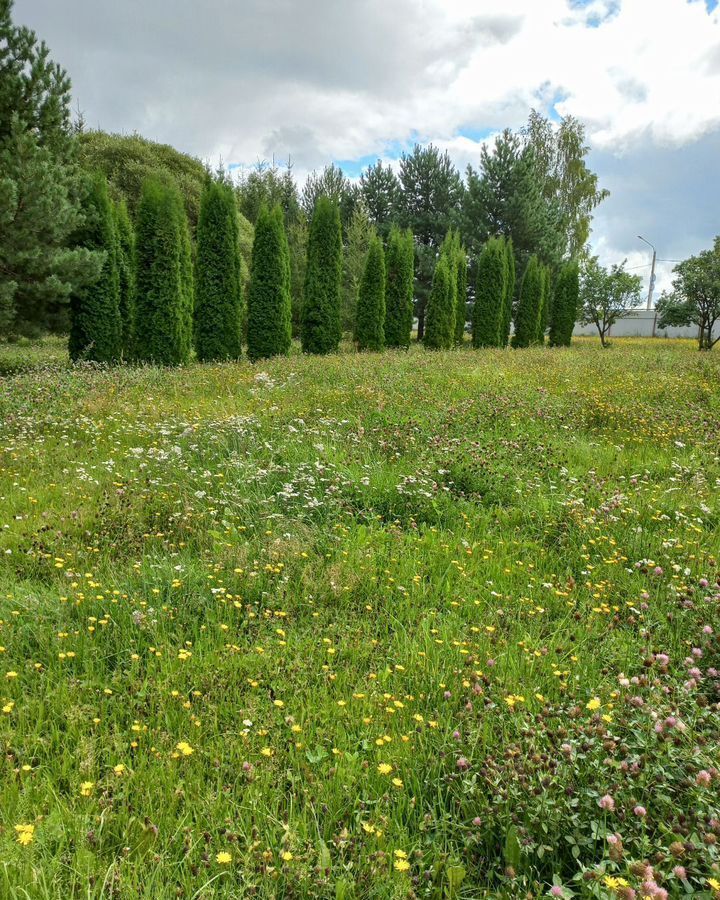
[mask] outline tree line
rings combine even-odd
[[[513,347],[567,343],[576,317],[595,322],[603,342],[610,323],[638,300],[639,280],[616,267],[609,273],[586,253],[593,211],[606,195],[587,166],[583,127],[571,117],[554,126],[535,111],[517,133],[507,129],[480,152],[480,164],[461,175],[446,152],[420,144],[401,156],[396,169],[378,160],[354,183],[334,164],[312,173],[299,188],[291,169],[260,164],[236,180],[170,148],[141,138],[85,130],[82,118],[70,121],[70,81],[32,31],[13,25],[10,0],[0,0],[0,43],[4,48],[0,86],[0,336],[69,331],[72,357],[183,362],[194,349],[199,359],[236,359],[244,345],[251,359],[286,352],[293,337],[309,352],[329,352],[348,333],[362,350],[408,345],[415,318],[418,338],[428,347],[446,348],[462,341],[469,320],[473,347],[506,346],[514,321]],[[696,301],[678,293],[672,315],[686,315]],[[710,335],[714,324],[710,300],[700,326]],[[678,290],[696,288],[701,279],[686,277]]]

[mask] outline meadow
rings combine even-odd
[[[171,369],[70,367],[58,342],[0,351],[0,898],[350,898],[720,897],[720,353],[698,353],[693,342],[617,340],[607,352],[588,339],[564,350],[350,353]]]

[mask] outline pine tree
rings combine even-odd
[[[429,349],[450,349],[454,341],[454,301],[453,282],[454,274],[447,254],[440,254],[434,273],[432,287],[427,303],[424,340],[424,345]]]
[[[356,315],[355,338],[359,350],[381,351],[385,345],[384,327],[386,312],[385,283],[386,274],[383,247],[379,237],[374,236],[370,244],[363,276],[359,289]]]
[[[544,345],[545,335],[549,322],[552,299],[551,290],[550,269],[546,266],[541,266],[541,281],[542,293],[538,321],[538,327],[536,335],[536,343]]]
[[[504,324],[503,318],[507,284],[507,261],[504,241],[498,238],[491,238],[485,245],[478,260],[477,269],[477,280],[473,313],[473,347],[500,347]]]
[[[328,197],[320,195],[315,204],[309,235],[302,315],[301,336],[302,348],[304,352],[324,354],[337,350],[341,335],[340,301],[342,270],[342,243],[340,219],[337,207]]]
[[[256,223],[251,270],[251,279],[248,300],[248,356],[252,361],[288,353],[291,343],[291,315],[290,260],[282,208],[276,204],[272,209],[262,206]]]
[[[119,304],[122,338],[121,338],[123,358],[127,360],[130,356],[132,351],[134,338],[135,303],[134,282],[134,259],[135,239],[134,230],[124,200],[114,205],[115,223],[117,238],[118,266],[119,278]]]
[[[196,282],[196,299],[194,313],[196,354],[200,361],[238,359],[241,354],[241,303],[240,260],[237,227],[233,214],[236,204],[232,189],[220,181],[209,181],[202,195],[197,231]]]
[[[538,323],[541,310],[542,296],[543,289],[542,284],[543,279],[541,266],[536,255],[532,254],[529,260],[521,283],[520,292],[515,318],[515,331],[512,341],[512,346],[518,348],[528,347],[535,342],[538,330]]]
[[[74,143],[69,117],[70,82],[64,70],[50,59],[48,49],[29,28],[17,26],[12,22],[12,0],[0,0],[0,330],[9,335],[36,335],[48,330],[67,330],[70,297],[98,280],[106,260],[102,252],[72,245],[72,235],[83,228],[81,202],[82,186],[74,162]]]
[[[387,347],[409,347],[413,321],[414,274],[414,242],[412,233],[409,229],[402,231],[395,227],[390,232],[386,257],[386,305],[385,338]]]
[[[187,362],[189,355],[189,314],[192,297],[191,282],[191,261],[189,257],[189,239],[185,215],[181,200],[175,187],[157,180],[149,179],[143,185],[136,226],[135,273],[136,299],[135,356],[140,361],[163,365],[175,365]]]
[[[120,291],[117,238],[112,204],[104,177],[98,175],[88,180],[83,201],[84,225],[73,237],[73,243],[90,251],[101,251],[104,255],[104,262],[98,278],[92,283],[74,292],[71,296],[71,325],[68,349],[72,360],[89,360],[101,362],[113,362],[118,360],[122,353],[122,328],[120,316]]]
[[[513,243],[511,238],[507,238],[504,242],[506,267],[505,272],[505,278],[506,288],[503,300],[503,308],[501,320],[501,328],[499,336],[499,346],[503,348],[507,347],[509,341],[513,314],[513,307],[515,294],[516,276],[516,268]]]
[[[570,346],[573,330],[579,310],[579,269],[576,261],[569,261],[562,266],[558,275],[556,282],[550,320],[550,327],[549,342],[551,346]]]

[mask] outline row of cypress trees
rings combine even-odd
[[[71,297],[72,323],[69,345],[71,357],[111,362],[126,358],[170,366],[188,362],[193,345],[200,361],[239,359],[246,313],[248,357],[254,360],[288,353],[291,345],[291,284],[290,257],[281,206],[261,209],[256,225],[246,311],[242,294],[237,205],[232,187],[221,180],[209,180],[203,193],[197,229],[197,250],[194,265],[187,218],[181,196],[172,184],[152,179],[144,183],[134,231],[125,204],[112,204],[105,179],[99,175],[87,181],[84,224],[76,242],[90,250],[106,251],[101,275],[93,287]],[[413,319],[414,247],[412,232],[392,228],[385,247],[376,234],[371,241],[358,294],[354,337],[360,351],[409,346]],[[341,338],[342,233],[338,209],[327,196],[318,198],[310,226],[301,323],[302,351],[319,354],[336,351]],[[552,296],[549,269],[532,255],[524,273],[515,312],[514,348],[541,343],[549,326],[551,345],[568,345],[577,314],[579,269],[573,261],[560,268]],[[492,237],[478,257],[471,339],[474,347],[505,347],[509,338],[515,282],[515,262],[511,239]],[[466,317],[468,260],[458,232],[450,229],[440,249],[426,310],[424,344],[431,349],[448,349],[463,342]]]

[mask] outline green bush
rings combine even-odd
[[[359,290],[356,312],[355,339],[360,350],[368,350],[381,351],[385,345],[384,325],[386,312],[385,283],[386,277],[384,255],[382,243],[376,235],[372,237]]]
[[[323,354],[337,350],[341,335],[341,318],[342,240],[340,219],[337,207],[328,197],[322,196],[316,201],[309,234],[302,314],[301,335],[302,348],[304,352]]]
[[[413,319],[414,271],[414,242],[411,230],[401,231],[396,227],[392,227],[389,235],[386,256],[386,304],[385,339],[387,347],[408,347],[410,343]]]

